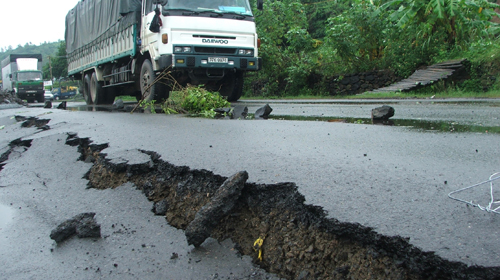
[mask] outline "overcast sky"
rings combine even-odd
[[[30,42],[35,45],[39,45],[44,42],[56,42],[59,40],[64,40],[65,22],[65,18],[68,11],[77,5],[78,0],[1,0],[0,5],[0,48],[6,49],[10,44],[14,49],[19,45],[24,45]]]

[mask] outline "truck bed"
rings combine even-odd
[[[99,1],[89,0],[81,1],[66,15],[66,29],[65,38],[67,46],[66,49],[68,57],[68,71],[69,75],[75,74],[88,68],[124,57],[135,55],[137,50],[137,32],[140,22],[140,14],[141,0],[103,0]]]

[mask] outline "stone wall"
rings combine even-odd
[[[373,71],[346,75],[345,76],[339,75],[324,79],[324,87],[329,96],[350,95],[354,95],[369,91],[389,85],[400,80],[402,80],[391,71],[387,70],[381,70],[377,71]]]

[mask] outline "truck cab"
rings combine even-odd
[[[200,1],[184,0],[170,0],[166,1],[146,1],[143,10],[142,40],[141,51],[150,53],[155,69],[170,67],[174,76],[183,86],[187,83],[196,85],[202,84],[220,93],[231,101],[238,100],[242,93],[244,74],[249,71],[256,71],[260,69],[262,62],[258,55],[259,40],[256,31],[254,17],[248,0],[204,0]],[[150,27],[154,17],[159,11],[162,24],[157,32],[151,32]]]
[[[39,102],[44,102],[44,94],[43,79],[42,72],[37,70],[23,70],[14,72],[12,80],[13,84],[13,88],[15,93],[20,99],[24,99],[30,102],[34,102],[35,100]]]
[[[44,89],[42,71],[42,54],[11,54],[2,61],[2,72],[3,90],[9,92],[13,93],[19,98],[32,102],[36,101],[40,102],[44,102]]]

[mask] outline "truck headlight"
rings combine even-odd
[[[253,50],[249,49],[240,49],[238,52],[239,55],[252,56],[253,54]]]
[[[175,46],[174,48],[174,52],[177,53],[191,53],[192,51],[192,47],[190,46]]]

